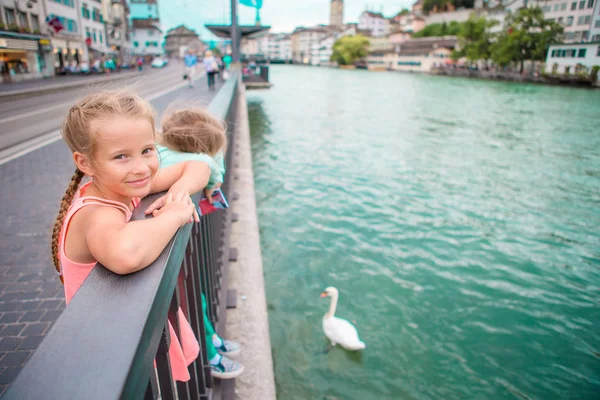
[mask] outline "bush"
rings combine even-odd
[[[591,68],[590,77],[591,81],[595,83],[598,79],[598,74],[600,70],[600,66],[596,65]]]
[[[14,32],[19,32],[19,26],[15,24],[10,24],[12,25],[8,25],[8,30]]]

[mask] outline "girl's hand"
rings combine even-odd
[[[212,196],[215,190],[219,189],[223,183],[219,182],[213,187],[211,188],[205,188],[204,190],[204,194],[209,204],[213,204],[213,201]]]
[[[155,218],[166,212],[170,213],[173,212],[181,219],[180,226],[194,221],[199,222],[199,217],[196,208],[188,194],[184,192],[181,192],[176,194],[168,193],[155,201],[155,202],[151,204],[145,212],[145,214],[152,214]]]

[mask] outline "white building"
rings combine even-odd
[[[548,51],[545,67],[545,72],[561,74],[583,72],[588,72],[593,66],[600,65],[600,43],[585,43],[559,44],[551,45]]]
[[[103,15],[106,26],[106,35],[108,39],[108,45],[116,54],[119,61],[124,64],[130,64],[134,59],[134,54],[133,45],[131,41],[131,33],[129,27],[129,7],[126,0],[102,0],[103,11]]]
[[[593,16],[590,28],[590,32],[589,36],[591,42],[600,42],[600,0],[597,0],[594,7]]]
[[[292,61],[292,54],[291,39],[289,34],[279,34],[276,39],[278,43],[278,53],[276,58],[281,61],[288,63]]]
[[[307,64],[312,64],[312,56],[314,52],[314,46],[317,44],[330,33],[330,28],[320,26],[318,27],[306,28],[302,27],[296,28],[291,36],[292,58],[294,63]]]
[[[44,21],[46,16],[42,2],[0,0],[0,63],[2,67],[2,75],[0,79],[3,82],[14,82],[54,75],[53,60],[53,55],[47,28]]]
[[[80,14],[81,10],[79,4],[76,0],[65,0],[60,2],[56,0],[45,0],[47,16],[51,19],[55,17],[59,20],[63,27],[58,33],[54,33],[51,40],[54,54],[54,67],[57,72],[62,72],[66,67],[79,65],[83,60],[86,50],[86,46],[80,23]]]
[[[363,11],[359,18],[358,27],[359,29],[368,30],[372,31],[372,36],[376,37],[388,35],[390,31],[390,20],[384,17],[381,13],[377,13],[369,11]]]
[[[370,70],[386,70],[416,72],[428,72],[436,65],[444,64],[450,61],[452,50],[456,47],[457,41],[456,36],[448,36],[444,37],[432,37],[413,39],[408,40],[400,44],[396,44],[394,49],[375,51],[370,53],[367,58],[367,65]]]
[[[134,18],[132,21],[132,35],[134,52],[136,56],[148,57],[159,56],[163,54],[163,50],[162,46],[163,40],[163,33],[160,27],[160,23],[158,19],[140,19]]]
[[[94,60],[99,59],[107,55],[110,50],[108,43],[101,2],[96,0],[80,0],[81,24],[81,31],[82,37],[86,44],[82,60],[91,64]]]
[[[590,34],[594,23],[595,7],[600,0],[547,0],[541,7],[547,20],[555,21],[563,25],[564,29],[564,42],[569,43],[587,41],[591,38]]]

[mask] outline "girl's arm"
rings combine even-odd
[[[196,193],[203,189],[207,184],[211,173],[211,169],[207,163],[199,161],[185,161],[159,170],[159,172],[152,182],[151,193],[161,192],[167,190],[171,193],[185,192],[189,195]]]
[[[84,234],[90,254],[108,269],[118,274],[129,274],[142,269],[151,264],[161,253],[178,229],[186,223],[196,210],[188,194],[182,193],[180,197],[171,198],[169,204],[165,205],[157,216],[151,219],[129,222],[125,221],[123,212],[115,208],[103,206],[90,206],[83,210],[88,215],[80,216],[86,219]]]

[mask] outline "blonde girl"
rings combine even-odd
[[[225,122],[210,114],[206,109],[198,107],[192,107],[167,111],[161,122],[161,132],[158,139],[158,149],[161,160],[161,167],[173,166],[185,161],[202,161],[207,163],[212,171],[205,189],[205,194],[208,200],[211,201],[211,194],[214,189],[221,186],[225,174],[224,155],[227,146],[226,127]]]
[[[68,304],[97,262],[117,274],[129,274],[145,268],[157,258],[179,227],[198,218],[189,195],[204,189],[210,175],[209,166],[203,162],[185,162],[159,171],[159,161],[155,146],[154,112],[150,104],[131,92],[124,91],[107,91],[89,95],[76,103],[68,112],[62,128],[62,136],[71,150],[76,169],[62,201],[52,236],[52,253],[55,267],[64,283],[66,300]],[[180,309],[180,342],[170,325],[172,343],[169,350],[174,380],[189,381],[187,367],[197,356],[199,347],[189,324]],[[129,223],[132,211],[147,194],[164,191],[169,192],[150,206],[145,212],[154,214],[154,218]],[[89,181],[81,185],[84,176],[90,177]]]
[[[210,114],[205,108],[192,108],[174,109],[167,111],[161,123],[161,131],[158,148],[161,160],[161,167],[167,167],[188,161],[204,161],[211,167],[211,174],[205,192],[207,199],[212,202],[211,194],[214,189],[221,186],[225,174],[224,155],[227,146],[226,125],[223,121]],[[213,377],[220,379],[231,379],[240,376],[244,369],[243,365],[229,358],[236,355],[240,352],[240,345],[235,342],[222,338],[217,334],[206,314],[206,301],[203,294],[203,303],[205,334],[207,349],[207,354]]]

